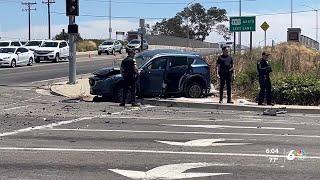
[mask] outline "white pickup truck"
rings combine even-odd
[[[35,62],[38,63],[41,61],[51,61],[56,63],[60,61],[62,59],[67,59],[69,56],[69,46],[67,42],[65,41],[47,41],[40,47],[35,49],[34,52],[35,58]]]

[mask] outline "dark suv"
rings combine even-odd
[[[210,92],[210,69],[208,65],[200,56],[189,54],[167,53],[169,54],[159,54],[155,56],[141,65],[140,66],[141,73],[137,82],[137,94],[141,97],[157,97],[162,96],[183,95],[192,98],[198,98]],[[119,69],[113,68],[109,68],[94,72],[95,76],[90,78],[89,81],[91,88],[91,94],[106,97],[113,97],[117,100],[121,99],[122,89],[122,82],[123,80]]]

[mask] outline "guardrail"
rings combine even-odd
[[[312,48],[318,50],[319,50],[319,42],[318,42],[315,40],[306,36],[302,35],[300,35],[300,41],[299,39],[300,43],[301,43],[307,47]]]

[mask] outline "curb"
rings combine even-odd
[[[146,100],[142,100],[142,104],[147,104],[155,106],[178,107],[190,108],[203,109],[207,109],[226,110],[247,111],[263,112],[264,111],[268,109],[270,109],[270,107],[266,106],[267,107],[249,106],[230,105],[226,104],[218,104],[198,103],[178,102],[176,102],[161,100],[160,101],[156,100],[144,99]],[[294,108],[286,107],[287,113],[291,113],[312,114],[320,114],[320,110],[318,109],[306,109]],[[284,105],[280,107],[285,107]]]

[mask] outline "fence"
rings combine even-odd
[[[219,48],[219,44],[217,43],[201,42],[203,41],[194,40],[190,39],[189,42],[187,38],[174,37],[170,36],[165,36],[159,35],[155,36],[149,35],[145,37],[145,38],[149,44],[150,45],[154,45],[173,46],[185,47],[198,48]],[[189,47],[188,45],[189,43]]]
[[[306,46],[310,48],[312,48],[318,50],[319,50],[319,42],[317,42],[317,41],[310,38],[306,36],[302,35],[300,35],[300,43],[301,43]]]

